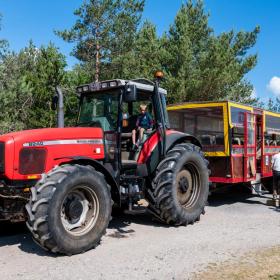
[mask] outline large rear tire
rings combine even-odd
[[[28,217],[27,226],[30,230],[36,243],[37,243],[43,248],[54,253],[60,253],[70,255],[84,252],[98,245],[102,236],[104,235],[111,217],[111,198],[110,189],[103,175],[90,166],[73,165],[57,166],[42,178],[31,191],[32,195],[29,202],[26,206]]]
[[[156,169],[155,176],[152,182],[152,189],[150,192],[150,199],[149,203],[152,214],[153,213],[160,219],[168,224],[179,225],[184,225],[191,224],[199,220],[202,213],[204,213],[204,209],[207,203],[209,191],[209,178],[208,163],[200,149],[200,148],[190,143],[176,145],[168,152],[166,158],[161,161]]]

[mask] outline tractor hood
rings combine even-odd
[[[54,128],[27,130],[6,134],[0,136],[0,177],[4,176],[12,180],[21,180],[28,179],[30,174],[40,174],[48,171],[56,165],[58,165],[76,156],[91,158],[97,160],[102,160],[104,157],[104,144],[103,131],[101,128],[75,127],[73,128]]]
[[[94,128],[76,127],[73,128],[47,128],[43,129],[25,130],[11,133],[0,136],[0,142],[9,139],[13,138],[16,143],[20,143],[24,144],[29,143],[50,140],[78,139],[85,138],[92,139],[103,138],[103,132],[101,128]]]

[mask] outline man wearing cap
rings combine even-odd
[[[151,115],[146,111],[147,107],[147,105],[141,104],[140,107],[140,113],[137,118],[136,124],[136,128],[132,130],[132,137],[133,149],[135,149],[137,148],[136,137],[137,132],[139,133],[139,137],[138,141],[140,141],[143,139],[144,131],[152,128],[153,124],[153,121]]]

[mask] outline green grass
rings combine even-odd
[[[269,278],[271,280],[280,280],[280,274],[276,274],[274,275],[270,275]]]
[[[199,280],[203,279],[212,280],[225,280],[223,279],[232,280],[280,280],[280,269],[279,265],[280,261],[280,249],[279,245],[274,247],[261,250],[257,251],[253,251],[240,257],[220,263],[213,264],[209,264],[207,269],[193,276],[193,279]]]

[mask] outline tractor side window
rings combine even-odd
[[[84,126],[99,127],[106,131],[114,131],[117,125],[118,111],[118,94],[104,92],[104,93],[93,94],[89,96],[85,96],[82,100],[81,104],[80,113],[78,124],[80,126]]]
[[[124,102],[122,105],[122,131],[124,135],[125,133],[124,137],[128,137],[127,135],[132,133],[133,130],[136,129],[138,119],[142,113],[140,106],[143,105],[146,107],[146,111],[149,115],[150,117],[148,122],[152,127],[151,126],[152,129],[146,129],[144,134],[147,135],[152,132],[154,122],[155,119],[153,105],[151,95],[150,93],[139,91],[137,95],[137,101],[131,102]],[[131,134],[129,137],[131,138]]]
[[[118,100],[114,99],[110,99],[109,106],[108,105],[109,114],[111,118],[111,119],[113,122],[115,128],[116,124],[118,116],[118,108],[119,104]]]
[[[154,114],[154,112],[152,102],[149,98],[148,100],[138,101],[133,103],[132,117],[131,118],[133,122],[133,128],[135,128],[136,124],[138,118],[141,113],[140,106],[142,105],[146,105],[146,111],[150,116],[152,119],[153,124],[155,119]]]
[[[163,94],[161,94],[161,100],[163,108],[164,108],[163,111],[165,122],[165,126],[168,128],[170,128],[170,125],[168,113],[166,109],[167,106],[166,101],[166,96]]]
[[[147,112],[153,116],[154,115],[153,110],[152,104],[150,100],[146,100],[148,101],[137,102],[139,101],[133,103],[133,110],[132,114],[135,115],[139,115],[140,113],[139,109],[142,104],[146,105],[147,107]]]
[[[92,118],[101,117],[103,116],[104,112],[105,101],[103,100],[93,99],[90,106],[92,106],[93,107],[91,116]]]
[[[139,110],[141,104],[147,105],[147,112],[149,113],[153,120],[154,120],[154,116],[153,112],[152,105],[151,101],[146,101],[140,102],[136,101],[138,102],[128,103],[123,103],[122,112],[123,121],[122,122],[123,127],[122,129],[123,133],[131,133],[134,128],[135,130],[137,119],[140,113],[140,108]]]

